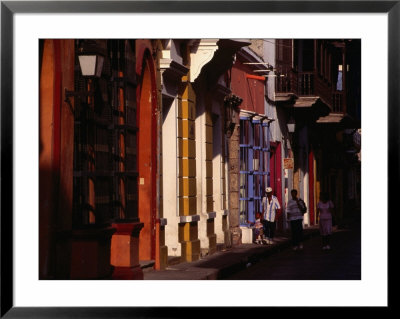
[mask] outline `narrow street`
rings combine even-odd
[[[360,234],[343,229],[333,236],[331,252],[321,251],[317,215],[327,208],[324,199],[328,199],[337,225],[345,225],[361,212],[361,39],[238,39],[234,38],[154,39],[89,39],[40,39],[39,44],[40,79],[39,180],[40,226],[39,279],[100,280],[161,280],[288,279],[360,279]],[[304,251],[291,251],[287,223],[301,212],[307,238]],[[276,228],[275,245],[254,245],[253,231],[261,218]],[[292,199],[292,190],[303,200],[307,209],[302,213]],[[63,236],[54,236],[61,229]]]
[[[312,237],[304,242],[304,249],[301,251],[294,251],[290,248],[284,250],[253,265],[224,279],[227,280],[361,280],[361,237],[360,228],[355,226],[351,229],[339,229],[332,235],[331,242],[332,249],[324,252],[321,248],[321,238],[317,236]]]

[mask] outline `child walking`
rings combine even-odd
[[[255,243],[258,244],[263,244],[263,225],[261,221],[261,213],[256,213],[256,219],[253,225],[253,238],[255,238]]]
[[[327,193],[321,191],[320,196],[320,200],[317,205],[317,217],[319,216],[320,233],[322,237],[322,250],[331,250],[330,241],[330,237],[332,233],[332,218],[334,206],[332,201],[328,199]]]

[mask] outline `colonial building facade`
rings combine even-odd
[[[261,204],[266,186],[271,186],[284,211],[290,189],[296,187],[309,208],[303,224],[310,225],[318,223],[315,212],[320,190],[328,191],[338,211],[337,223],[341,225],[360,203],[360,40],[308,40],[156,39],[103,39],[89,40],[44,39],[40,41],[39,210],[40,225],[39,252],[39,279],[143,279],[143,266],[163,269],[173,262],[192,262],[223,248],[253,242],[250,224],[262,209]],[[285,231],[288,226],[284,213],[278,223],[278,230]]]
[[[160,263],[159,241],[160,229],[157,213],[157,191],[156,182],[158,177],[157,144],[157,118],[158,102],[156,76],[156,67],[153,57],[153,42],[141,40],[44,40],[40,42],[41,53],[40,88],[40,157],[39,161],[40,195],[40,278],[88,279],[93,278],[122,278],[141,279],[143,274],[138,260],[156,260]],[[79,63],[92,56],[98,56],[97,66],[102,68],[92,76],[86,75],[84,67]]]
[[[300,196],[304,198],[309,208],[304,222],[308,225],[317,224],[316,213],[316,205],[319,200],[319,193],[323,191],[328,192],[336,207],[336,214],[335,221],[339,226],[345,223],[349,213],[354,212],[354,204],[360,202],[360,197],[354,198],[360,194],[360,162],[356,155],[361,149],[348,141],[355,135],[361,137],[358,133],[361,126],[361,70],[361,41],[356,39],[351,40],[335,39],[328,40],[298,39],[289,39],[285,40],[276,40],[276,71],[280,76],[276,78],[276,102],[285,114],[286,119],[292,119],[296,127],[290,137],[292,142],[292,151],[295,159],[293,173],[293,187],[298,189]]]
[[[40,279],[88,279],[92,278],[139,279],[143,278],[142,267],[147,264],[157,269],[165,269],[169,257],[175,257],[180,261],[194,261],[217,250],[217,245],[231,245],[228,194],[228,140],[225,133],[231,128],[226,125],[228,99],[231,93],[225,72],[233,65],[235,53],[247,42],[228,40],[49,40],[41,40],[40,101]],[[100,70],[92,75],[86,75],[81,61],[97,55]]]

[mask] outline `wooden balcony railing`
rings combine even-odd
[[[290,72],[289,74],[276,77],[275,85],[275,89],[277,93],[294,93],[292,82],[292,77]]]
[[[312,72],[299,72],[301,73],[297,73],[297,93],[301,96],[311,96],[315,95],[314,92],[314,73]]]
[[[290,71],[282,77],[278,76],[276,82],[276,93],[294,93],[301,96],[310,96],[314,95],[314,72],[298,72]]]
[[[343,113],[344,111],[343,104],[343,92],[341,91],[337,91],[332,93],[332,112],[335,113]]]
[[[331,108],[332,112],[337,113],[341,113],[345,112],[343,93],[343,91],[336,91],[334,86],[313,72],[296,72],[292,70],[282,77],[276,77],[275,88],[276,86],[276,93],[293,93],[299,97],[316,96],[320,96],[324,103],[328,104]]]

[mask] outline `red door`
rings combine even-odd
[[[312,150],[310,150],[308,158],[309,164],[308,162],[309,172],[309,207],[308,209],[310,221],[310,225],[313,225],[314,223],[315,218],[314,213],[315,215],[314,208],[314,201],[315,203],[314,194],[314,155]]]
[[[270,158],[270,185],[273,189],[273,193],[278,199],[282,208],[282,176],[281,153],[281,143],[271,142],[270,145],[271,149]],[[279,229],[282,229],[283,225],[282,219],[280,219],[277,225]]]
[[[153,60],[145,53],[142,71],[141,82],[139,89],[138,110],[139,139],[138,158],[139,188],[138,190],[139,212],[139,219],[145,225],[140,233],[139,248],[139,260],[155,260],[156,240],[156,145],[156,128],[155,111],[157,103],[156,100],[156,91]]]

